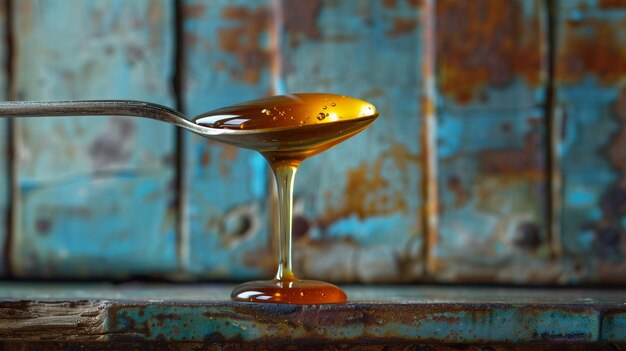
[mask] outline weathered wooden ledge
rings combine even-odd
[[[351,302],[346,304],[310,306],[233,303],[227,299],[232,286],[223,285],[87,284],[3,283],[0,289],[0,339],[3,343],[28,342],[76,343],[80,344],[150,342],[211,344],[216,343],[261,343],[265,345],[364,344],[376,345],[423,344],[484,344],[535,343],[551,344],[562,343],[626,343],[626,290],[533,289],[446,287],[346,287]]]

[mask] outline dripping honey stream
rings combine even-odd
[[[279,202],[279,265],[275,277],[269,280],[244,283],[233,290],[231,297],[234,301],[309,304],[342,303],[347,301],[347,296],[341,289],[332,284],[320,281],[298,279],[292,270],[292,219],[294,179],[299,165],[305,159],[329,148],[361,131],[374,121],[378,114],[374,106],[364,101],[344,96],[327,94],[293,94],[256,100],[206,113],[196,118],[194,122],[205,127],[252,131],[256,131],[246,140],[238,140],[239,146],[259,151],[269,163],[275,175]]]

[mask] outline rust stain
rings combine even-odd
[[[464,186],[462,181],[458,176],[454,176],[449,178],[447,182],[447,186],[450,191],[456,195],[454,206],[457,207],[461,207],[468,201],[470,197],[470,193],[468,189]]]
[[[587,75],[595,75],[601,84],[609,85],[619,83],[626,74],[626,43],[622,34],[626,24],[626,19],[618,22],[595,18],[578,21],[566,21],[561,40],[563,44],[557,56],[557,76],[560,81],[566,83],[577,83]]]
[[[228,145],[224,145],[222,151],[222,158],[227,161],[234,161],[236,158],[238,149],[236,147]]]
[[[321,34],[320,29],[317,24],[317,20],[322,6],[321,0],[291,0],[287,1],[283,1],[284,25],[285,31],[288,33],[290,45],[294,47],[298,46],[300,41],[303,37],[311,39],[321,39]]]
[[[498,175],[507,175],[515,177],[521,177],[540,181],[545,179],[545,158],[543,146],[543,137],[541,133],[535,132],[530,132],[525,136],[524,146],[520,149],[484,150],[479,155],[481,170],[481,174]]]
[[[397,0],[383,0],[383,6],[387,8],[395,8],[397,6],[396,1]]]
[[[423,116],[435,116],[436,112],[436,105],[434,100],[425,95],[421,95],[422,108],[422,112]],[[429,145],[423,145],[426,147],[432,147]]]
[[[613,137],[607,150],[607,156],[614,168],[620,172],[622,176],[619,182],[620,187],[626,188],[626,87],[621,90],[619,97],[613,105],[613,111],[615,116],[619,122],[619,129]]]
[[[626,1],[622,0],[601,0],[598,4],[600,8],[607,9],[615,9],[626,8]]]
[[[518,76],[523,78],[531,85],[535,86],[541,83],[544,69],[544,55],[542,48],[543,36],[540,10],[543,6],[536,0],[535,13],[529,17],[524,17],[521,4],[523,0],[510,1],[492,0],[459,1],[453,0],[437,1],[436,50],[439,61],[439,85],[443,93],[450,96],[460,103],[468,103],[477,98],[480,88],[487,86],[500,87],[510,84]]]
[[[602,215],[599,220],[584,224],[582,230],[592,230],[594,234],[594,248],[601,261],[602,274],[607,273],[607,265],[612,265],[618,262],[623,262],[625,249],[624,245],[626,233],[623,229],[622,221],[626,214],[626,152],[624,148],[626,144],[626,88],[622,88],[618,97],[613,106],[613,115],[619,123],[619,128],[613,135],[604,152],[608,160],[615,170],[619,172],[621,176],[615,183],[608,187],[601,197],[598,206]]]
[[[401,190],[410,187],[409,182],[414,181],[409,176],[408,164],[412,163],[416,164],[422,161],[420,157],[410,153],[404,145],[396,145],[383,153],[372,163],[364,163],[357,167],[346,172],[346,184],[341,203],[338,207],[329,206],[315,222],[323,229],[339,219],[355,215],[362,220],[370,217],[388,215],[394,213],[407,211],[406,194]],[[383,174],[389,165],[389,161],[393,162],[396,172],[402,175],[400,181],[404,184],[392,186]]]
[[[382,0],[382,5],[386,8],[393,9],[398,7],[398,1],[396,0]],[[409,6],[418,8],[423,6],[422,0],[405,0],[405,1]]]
[[[192,48],[196,46],[199,42],[200,40],[199,36],[193,33],[186,33],[184,38],[186,47],[188,48]]]
[[[201,165],[206,168],[207,167],[210,165],[211,161],[211,154],[209,150],[207,149],[205,149],[201,154]]]
[[[183,18],[188,19],[193,19],[202,18],[206,10],[206,5],[201,3],[199,4],[185,4],[182,8],[182,14]]]
[[[148,23],[150,30],[150,47],[154,48],[158,47],[163,39],[161,33],[159,29],[165,26],[164,21],[164,15],[162,6],[160,2],[150,2],[147,12],[148,16]]]
[[[216,143],[215,146],[219,145],[221,147],[221,151],[219,155],[218,161],[220,173],[223,177],[227,177],[230,175],[232,166],[234,161],[236,160],[237,156],[238,149],[233,146],[220,144]]]
[[[409,18],[394,18],[392,28],[386,32],[386,35],[390,37],[394,37],[409,33],[413,31],[417,27],[418,23],[417,19]]]
[[[235,22],[234,26],[225,27],[218,30],[218,40],[220,49],[227,53],[234,55],[239,63],[238,67],[228,70],[234,78],[249,84],[253,84],[258,83],[263,70],[269,67],[270,57],[270,53],[269,48],[263,46],[262,38],[270,31],[271,14],[269,8],[250,9],[246,7],[238,6],[234,6],[223,9],[222,18]]]
[[[423,0],[407,0],[407,3],[411,6],[417,8],[419,8],[423,6]]]
[[[33,21],[33,14],[35,13],[33,10],[33,5],[32,0],[25,0],[17,2],[18,6],[17,11],[20,15],[19,18],[22,20],[16,22],[20,24],[19,31],[23,33],[26,32],[30,32],[33,28],[32,29]]]

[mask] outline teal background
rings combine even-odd
[[[624,283],[626,278],[626,89],[626,1],[558,0],[323,0],[0,0],[0,95],[9,100],[140,99],[180,109],[191,116],[218,107],[266,95],[296,92],[327,92],[353,96],[373,102],[382,115],[372,127],[352,139],[303,163],[296,178],[294,264],[299,276],[342,282],[453,282],[533,284]],[[0,212],[1,274],[6,278],[55,278],[122,279],[144,277],[180,280],[237,280],[271,276],[275,269],[276,232],[275,189],[268,167],[260,155],[213,142],[158,122],[140,119],[102,117],[0,120]]]

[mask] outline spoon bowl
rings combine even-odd
[[[269,158],[287,157],[302,160],[325,150],[361,131],[374,121],[378,114],[374,106],[364,101],[342,95],[306,93],[276,96],[253,100],[202,114],[194,118],[193,122],[198,125],[212,129],[210,138],[216,138],[215,129],[222,131],[218,138],[223,142],[240,147],[256,150]]]

